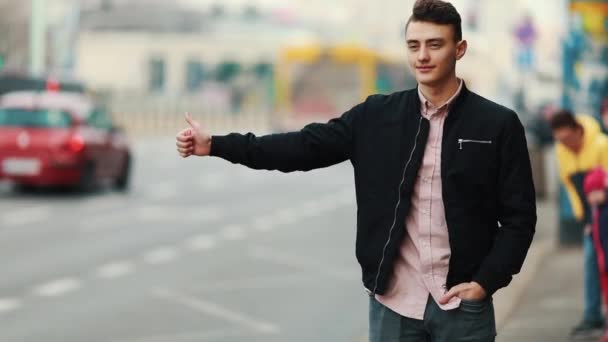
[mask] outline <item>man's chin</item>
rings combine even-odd
[[[416,74],[416,79],[418,84],[426,87],[435,87],[443,85],[444,83],[448,81],[448,77],[442,77],[439,75],[418,74],[417,76]]]
[[[430,87],[437,85],[439,82],[440,81],[436,78],[432,77],[421,76],[423,77],[417,77],[417,81],[419,85]]]

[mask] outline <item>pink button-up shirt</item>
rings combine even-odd
[[[411,207],[406,220],[407,233],[400,249],[400,253],[394,265],[394,273],[389,289],[385,295],[375,295],[378,301],[393,311],[405,317],[422,320],[424,316],[426,305],[430,295],[437,303],[446,290],[446,282],[451,252],[442,196],[441,167],[441,158],[443,127],[451,104],[463,88],[460,80],[460,86],[454,95],[444,104],[439,107],[434,107],[419,90],[422,116],[430,121],[430,129],[422,163],[411,199]],[[447,305],[439,305],[442,310],[456,309],[460,304],[460,299],[454,297]]]

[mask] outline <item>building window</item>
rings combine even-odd
[[[152,92],[160,92],[164,91],[166,79],[165,80],[166,75],[165,74],[166,70],[165,63],[164,59],[156,57],[152,57],[149,62],[149,90]]]
[[[194,60],[188,60],[186,66],[186,90],[189,92],[194,92],[200,89],[205,79],[205,69],[203,65],[200,61]]]
[[[215,79],[220,82],[225,83],[230,83],[233,79],[237,78],[240,73],[242,69],[241,65],[239,63],[232,61],[224,61],[217,66],[215,73]]]

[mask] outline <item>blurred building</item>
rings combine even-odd
[[[0,70],[13,69],[23,69],[27,67],[28,56],[29,14],[29,2],[24,1],[4,0],[0,0]]]
[[[231,73],[230,69],[254,68],[260,65],[273,64],[281,47],[288,43],[307,42],[315,37],[311,32],[299,26],[285,25],[270,18],[252,13],[235,16],[225,15],[221,13],[185,10],[176,5],[163,2],[156,4],[132,2],[111,5],[102,2],[102,6],[82,11],[79,34],[77,38],[75,74],[99,88],[120,92],[152,93],[174,95],[196,91],[213,72],[215,79],[222,78],[221,73]]]
[[[599,117],[602,103],[608,95],[608,1],[598,2],[570,0],[568,27],[567,35],[563,41],[563,88],[562,106],[577,112],[591,114]]]

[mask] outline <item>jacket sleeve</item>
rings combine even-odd
[[[478,283],[491,295],[499,289],[508,285],[513,275],[519,273],[533,238],[537,221],[535,192],[532,177],[531,165],[523,126],[515,113],[511,111],[509,118],[503,129],[499,149],[500,156],[498,181],[497,188],[498,220],[500,224],[496,238],[490,252],[472,279]]]
[[[253,169],[279,170],[283,172],[304,171],[330,166],[350,159],[355,141],[354,127],[358,118],[363,114],[365,102],[354,107],[339,117],[331,120],[326,123],[313,123],[305,126],[301,131],[267,135],[259,137],[251,133],[243,134],[234,133],[223,136],[212,136],[211,155],[222,158],[233,163],[244,165]]]

